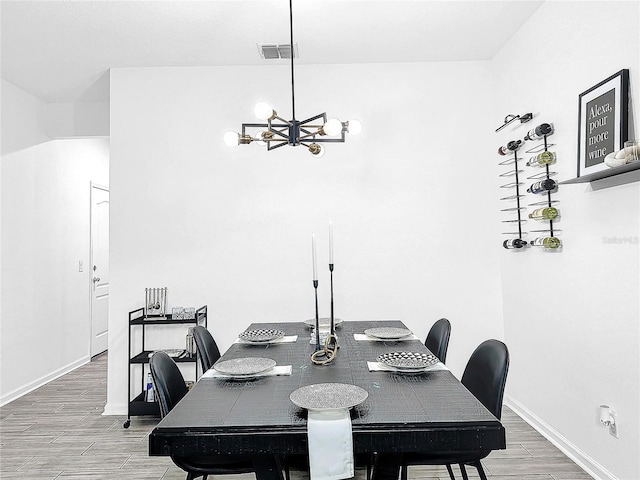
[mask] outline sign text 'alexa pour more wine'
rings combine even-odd
[[[587,103],[586,108],[587,113],[586,134],[586,152],[585,167],[590,167],[604,162],[604,157],[615,150],[614,142],[615,114],[615,90],[613,89]]]

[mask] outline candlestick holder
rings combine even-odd
[[[320,334],[318,306],[318,295],[317,291],[318,287],[318,280],[313,280],[314,289],[315,293],[315,330],[316,342],[315,351],[317,352],[321,350],[320,341]]]
[[[336,334],[335,324],[334,307],[333,277],[334,266],[333,262],[329,264],[330,276],[330,293],[331,297],[330,304],[330,310],[331,314],[330,323],[330,336],[334,338],[336,344],[333,347],[337,355],[338,343],[338,338]]]
[[[338,345],[338,338],[335,332],[334,301],[333,298],[333,273],[334,265],[329,263],[330,274],[331,302],[330,329],[329,334],[324,342],[323,348],[320,347],[319,334],[319,324],[317,300],[317,288],[316,289],[316,351],[312,354],[311,359],[312,363],[319,365],[325,365],[331,362],[336,358],[339,346]],[[313,286],[317,286],[317,281],[315,281]]]

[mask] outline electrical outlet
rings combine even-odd
[[[84,262],[81,260],[79,260],[78,269],[79,272],[83,272]]]
[[[609,433],[616,438],[620,438],[618,436],[618,423],[616,415],[612,412],[610,414],[611,422],[609,425]]]

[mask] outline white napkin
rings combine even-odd
[[[352,428],[349,410],[345,408],[325,411],[308,411],[308,421],[307,425],[310,473],[310,480],[338,480],[354,477],[354,460],[353,451]]]
[[[270,376],[287,375],[291,375],[292,371],[292,365],[286,365],[284,366],[276,366],[264,372],[258,373],[254,375],[249,376],[250,378]],[[212,368],[211,368],[203,374],[201,378],[242,378],[229,375],[223,374],[219,372]]]
[[[384,371],[399,372],[404,371],[393,367],[392,367],[380,362],[374,362],[368,361],[367,363],[369,371]],[[439,362],[432,366],[424,371],[436,371],[449,370],[443,363]]]
[[[278,339],[272,340],[265,342],[250,342],[241,338],[236,339],[234,343],[246,344],[253,345],[272,344],[281,343],[296,343],[298,336],[294,335],[292,336],[284,336]]]
[[[354,334],[354,339],[357,341],[372,341],[391,342],[411,340],[421,340],[414,334],[409,335],[398,339],[383,339],[372,337],[368,335],[364,334],[358,334]]]

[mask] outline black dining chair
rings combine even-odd
[[[442,363],[445,363],[448,347],[451,329],[451,325],[448,319],[442,318],[433,324],[425,340],[425,345],[433,354],[437,356]]]
[[[188,390],[183,377],[177,365],[165,352],[157,351],[152,356],[150,360],[150,368],[160,408],[161,417],[164,418],[183,397],[187,394]],[[183,457],[171,455],[172,460],[175,464],[187,472],[186,480],[191,480],[202,476],[206,480],[209,475],[220,475],[250,473],[254,471],[252,456],[239,455],[235,456],[226,455],[187,456]]]
[[[209,370],[213,365],[221,356],[221,355],[216,343],[211,334],[205,327],[198,325],[193,328],[193,334],[201,364],[203,372]]]
[[[501,419],[502,402],[509,364],[509,354],[506,344],[497,340],[487,340],[480,344],[472,354],[464,371],[461,382],[497,419]],[[481,480],[487,480],[481,462],[492,450],[476,450],[442,454],[427,452],[408,453],[403,455],[402,463],[401,480],[407,480],[408,465],[446,465],[451,480],[456,480],[450,465],[458,463],[464,480],[468,480],[465,465],[476,467]]]

